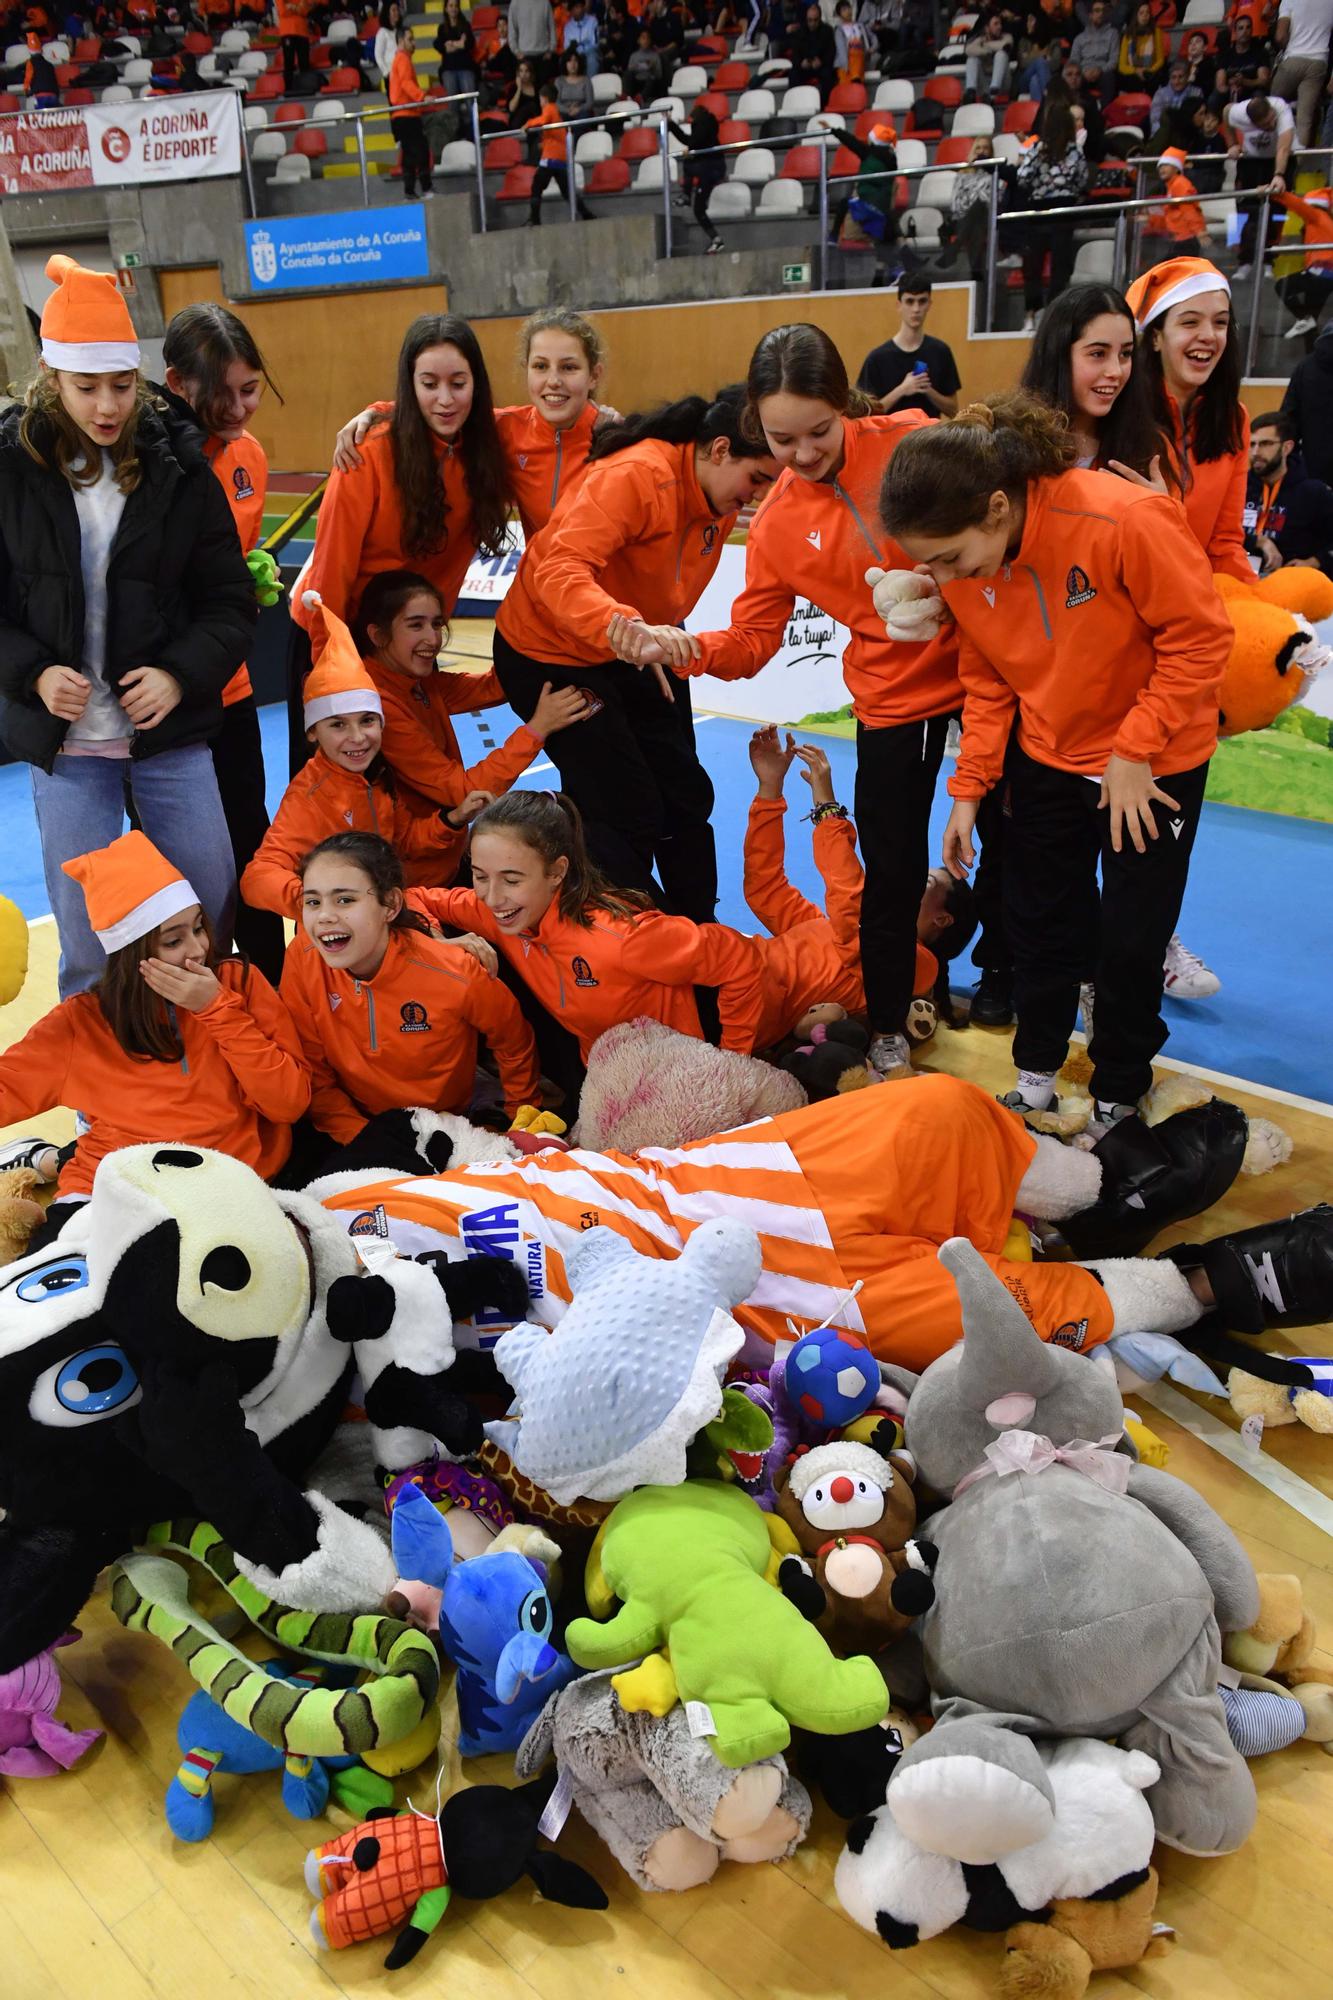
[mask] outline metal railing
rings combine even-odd
[[[382,102],[367,108],[316,119],[313,115],[299,122],[287,120],[300,131],[323,131],[351,124],[354,128],[363,207],[370,207],[369,175],[364,126],[371,121],[385,121],[403,113],[401,108]],[[484,172],[479,115],[479,92],[465,92],[423,98],[409,109],[416,113],[448,106],[468,104],[476,162],[476,179],[481,231],[487,230]],[[258,215],[251,148],[255,138],[269,132],[281,131],[284,127],[275,123],[253,128],[246,126],[242,112],[243,166],[251,215]],[[312,107],[319,100],[310,99]]]

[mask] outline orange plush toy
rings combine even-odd
[[[1236,633],[1219,695],[1221,736],[1230,737],[1265,727],[1300,699],[1309,678],[1322,667],[1325,653],[1312,629],[1312,622],[1333,615],[1333,584],[1319,569],[1285,567],[1251,585],[1217,573],[1213,582],[1224,600]]]

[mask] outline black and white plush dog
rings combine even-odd
[[[50,1246],[0,1271],[0,1673],[44,1650],[73,1622],[101,1570],[163,1516],[189,1514],[210,1520],[234,1549],[241,1567],[265,1593],[305,1610],[375,1607],[395,1578],[382,1537],[320,1490],[318,1459],[336,1431],[354,1375],[359,1373],[378,1462],[396,1469],[436,1448],[460,1457],[481,1443],[480,1415],[448,1386],[454,1323],[489,1305],[519,1316],[526,1310],[526,1285],[512,1264],[486,1259],[434,1267],[391,1257],[371,1270],[340,1222],[308,1194],[276,1193],[236,1160],[198,1148],[167,1144],[130,1147],[101,1162],[91,1198]],[[440,1133],[431,1140],[431,1164],[438,1169],[450,1141]]]

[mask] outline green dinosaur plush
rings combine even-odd
[[[589,1603],[611,1591],[622,1605],[604,1625],[586,1617],[571,1622],[566,1636],[570,1657],[588,1670],[615,1667],[667,1647],[681,1701],[704,1703],[712,1714],[712,1747],[722,1764],[735,1769],[778,1754],[789,1744],[793,1725],[825,1736],[851,1732],[881,1722],[890,1704],[886,1683],[870,1658],[836,1659],[819,1633],[765,1578],[772,1547],[765,1516],[751,1499],[731,1485],[690,1481],[680,1486],[640,1488],[617,1503],[603,1527],[595,1553],[602,1575],[590,1578]]]
[[[257,548],[246,558],[257,600],[262,607],[269,607],[277,603],[283,590],[277,563],[273,556],[262,548]]]

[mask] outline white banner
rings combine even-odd
[[[155,97],[128,103],[83,107],[93,185],[147,184],[240,174],[241,168],[241,120],[239,92],[219,91],[199,94]]]

